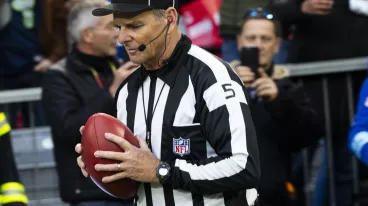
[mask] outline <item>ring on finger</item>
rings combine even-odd
[[[117,165],[117,171],[121,171],[121,166],[119,162]]]

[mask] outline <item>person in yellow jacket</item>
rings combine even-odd
[[[19,182],[19,176],[14,159],[13,152],[10,139],[10,135],[11,127],[7,121],[5,113],[0,112],[0,206],[24,206],[28,204],[28,199],[25,193],[25,189],[23,185]]]

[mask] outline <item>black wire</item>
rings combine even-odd
[[[145,106],[144,91],[144,84],[143,84],[144,82],[142,81],[142,95],[143,105],[145,120],[146,126],[148,126],[147,122],[148,120],[147,121],[148,116],[146,112]],[[166,84],[165,82],[162,87],[157,100],[155,104],[154,108],[152,112],[152,118],[151,120],[150,125],[151,127],[153,116],[154,114],[160,98],[164,88]],[[148,129],[151,130],[151,128]],[[151,80],[152,82],[152,79]]]
[[[165,36],[165,45],[164,50],[161,54],[158,60],[158,66],[161,67],[160,62],[160,60],[166,51],[167,47],[167,39],[168,33],[170,26],[170,22],[167,26],[167,30]]]
[[[166,29],[166,27],[170,26],[169,25],[165,26],[165,27],[158,36],[147,43],[144,45],[147,45],[159,38]]]
[[[157,106],[162,93],[164,88],[166,84],[167,83],[164,83],[159,94],[158,99],[155,105],[153,111],[152,116],[152,118],[154,114]]]
[[[148,126],[147,123],[148,120],[146,119],[148,118],[147,113],[145,107],[144,90],[144,81],[142,81],[142,95],[143,105],[145,120],[146,126]],[[158,66],[161,67],[160,64],[160,60],[166,51],[167,47],[167,38],[170,24],[168,24],[165,36],[165,45],[164,50],[161,54],[158,60]],[[166,84],[165,81],[162,87],[157,100],[154,106],[152,113],[152,118],[150,124],[151,127],[153,116],[157,107],[158,103],[164,88]],[[149,132],[151,129],[152,128],[149,128]],[[150,78],[151,80],[152,82],[152,78]],[[162,32],[161,33],[162,35]]]

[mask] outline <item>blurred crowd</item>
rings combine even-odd
[[[354,97],[357,103],[357,112],[352,125],[349,114],[347,82],[344,72],[327,75],[330,105],[324,105],[322,76],[316,75],[294,78],[288,77],[288,71],[283,65],[287,63],[301,63],[362,57],[368,56],[368,1],[358,0],[179,0],[180,27],[193,41],[228,62],[236,72],[247,88],[250,96],[252,117],[256,128],[262,173],[259,189],[261,205],[270,206],[305,206],[305,186],[301,150],[308,149],[309,159],[313,159],[318,143],[326,138],[325,121],[330,121],[335,178],[336,206],[349,206],[353,204],[352,164],[351,159],[352,154],[361,160],[361,171],[365,169],[364,164],[368,164],[368,99],[368,84],[366,80],[366,71],[352,73]],[[132,200],[118,201],[97,188],[92,181],[83,177],[75,162],[77,156],[73,147],[80,142],[79,128],[94,113],[101,112],[114,115],[115,94],[121,84],[138,66],[130,61],[122,45],[117,43],[118,33],[111,16],[101,17],[92,16],[91,11],[108,3],[102,0],[0,0],[0,91],[36,87],[43,88],[42,101],[30,108],[22,104],[10,104],[6,116],[12,128],[30,127],[28,115],[31,108],[36,114],[36,126],[51,125],[55,157],[59,179],[60,196],[62,200],[72,205],[132,205]],[[313,206],[329,205],[327,147],[323,146],[322,161],[318,170],[312,202]],[[201,19],[210,19],[207,23]]]

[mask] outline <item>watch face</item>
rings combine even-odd
[[[158,170],[160,176],[166,176],[168,173],[168,169],[166,168],[160,168],[159,171]]]

